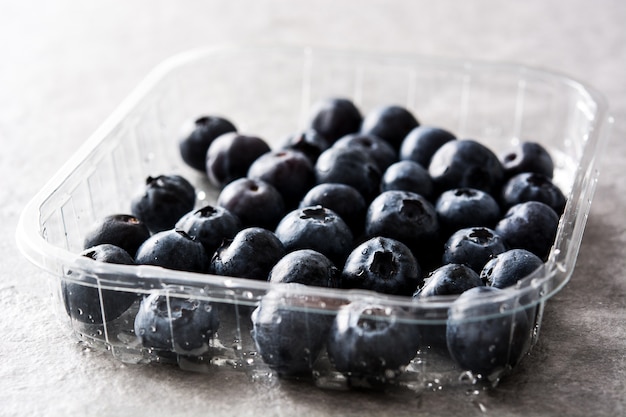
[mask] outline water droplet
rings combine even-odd
[[[479,410],[484,413],[488,410],[487,409],[482,403],[477,401],[475,404],[479,409]]]
[[[459,382],[463,383],[467,383],[474,384],[478,381],[475,375],[470,371],[464,371],[459,377]]]

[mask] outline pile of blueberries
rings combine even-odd
[[[146,178],[145,191],[131,202],[129,214],[113,214],[99,221],[85,236],[83,255],[102,262],[157,265],[165,268],[282,283],[266,293],[250,316],[255,345],[264,362],[280,375],[310,375],[318,356],[325,352],[333,367],[349,379],[373,384],[393,381],[423,346],[437,346],[447,352],[462,369],[486,376],[515,366],[525,351],[533,316],[513,302],[466,308],[468,299],[499,293],[542,266],[553,243],[567,197],[553,182],[554,161],[540,143],[524,141],[500,156],[476,140],[459,138],[441,127],[422,125],[406,107],[385,104],[364,115],[350,99],[331,97],[313,106],[308,126],[273,149],[260,137],[239,133],[232,121],[213,115],[201,117],[186,125],[178,146],[185,164],[207,175],[208,181],[221,191],[215,204],[197,208],[196,190],[184,177],[169,174]],[[216,309],[207,301],[155,295],[142,296],[133,329],[143,347],[156,352],[193,356],[205,354],[221,323]],[[443,326],[422,326],[411,323],[411,309],[379,305],[364,297],[334,308],[319,308],[324,301],[300,289],[309,286],[366,290],[411,298],[416,305],[436,295],[459,295]],[[137,301],[137,294],[96,289],[67,281],[62,286],[68,313],[77,320],[100,323],[118,318]],[[483,320],[467,320],[476,314],[491,317]]]

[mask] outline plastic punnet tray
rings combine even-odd
[[[381,104],[401,104],[413,112],[422,124],[444,127],[462,138],[474,138],[500,153],[522,140],[536,140],[548,148],[555,161],[555,181],[569,197],[554,244],[545,266],[496,297],[479,297],[451,310],[455,297],[434,297],[417,304],[408,297],[388,296],[366,291],[300,287],[298,297],[275,297],[286,309],[333,316],[341,306],[357,299],[372,305],[370,318],[387,322],[398,320],[419,328],[423,335],[444,331],[448,315],[462,310],[468,323],[489,320],[502,322],[524,312],[530,323],[521,342],[513,338],[506,343],[523,343],[522,348],[507,345],[508,350],[529,351],[538,338],[544,304],[569,281],[575,264],[598,175],[598,157],[607,138],[610,119],[604,98],[586,85],[559,74],[513,64],[447,60],[419,57],[291,47],[221,47],[190,51],[161,63],[24,208],[17,231],[17,242],[25,257],[48,273],[53,305],[63,325],[82,342],[108,351],[126,363],[173,362],[185,369],[212,372],[217,368],[250,373],[251,381],[274,375],[257,351],[251,333],[250,313],[268,291],[283,288],[263,281],[168,270],[152,266],[129,266],[98,263],[80,256],[85,231],[97,220],[109,214],[130,212],[130,200],[140,192],[147,176],[178,173],[192,181],[197,188],[198,207],[213,203],[218,193],[201,174],[185,166],[177,152],[179,130],[185,121],[203,114],[220,114],[232,120],[241,132],[254,133],[276,146],[288,135],[303,128],[309,108],[318,99],[334,96],[350,97],[364,113]],[[195,357],[180,353],[176,339],[168,355],[142,347],[133,331],[133,324],[141,296],[155,292],[170,300],[175,296],[208,301],[220,312],[220,326],[205,354]],[[491,375],[477,375],[458,365],[435,338],[424,337],[411,362],[386,383],[420,390],[483,380],[493,383],[516,366],[515,361]],[[118,319],[108,320],[102,308],[103,319],[87,323],[69,318],[62,290],[64,282],[94,288],[99,294],[112,290],[137,294],[137,301]],[[320,387],[343,388],[359,382],[336,370],[323,349],[312,366],[311,380]],[[510,319],[511,333],[519,323]]]

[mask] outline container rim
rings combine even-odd
[[[220,53],[273,52],[297,54],[304,56],[315,54],[335,55],[355,59],[368,59],[377,58],[421,65],[433,65],[454,67],[468,71],[494,69],[550,78],[568,86],[595,103],[596,107],[589,136],[585,145],[597,148],[585,167],[578,166],[577,176],[584,175],[589,184],[579,202],[581,206],[569,209],[584,212],[584,220],[589,210],[598,174],[597,157],[607,138],[613,119],[609,114],[609,105],[604,95],[587,84],[558,72],[511,62],[494,62],[481,60],[444,58],[423,55],[365,51],[306,46],[282,45],[256,45],[224,44],[192,49],[167,58],[151,70],[111,114],[44,185],[23,208],[16,229],[16,243],[23,256],[36,266],[51,273],[59,273],[54,266],[59,261],[75,269],[94,274],[115,272],[118,278],[115,282],[102,279],[102,285],[119,289],[120,277],[129,283],[136,282],[137,277],[162,279],[163,285],[199,283],[221,285],[236,292],[251,289],[261,292],[267,292],[277,284],[261,281],[169,270],[153,266],[101,265],[62,248],[51,244],[44,239],[40,225],[42,204],[58,190],[71,173],[144,98],[156,84],[177,68]],[[520,281],[518,286],[504,289],[505,297],[516,296],[522,297],[531,294],[540,287],[547,285],[547,290],[540,294],[540,298],[533,297],[523,308],[544,301],[559,291],[567,282],[572,274],[584,227],[584,221],[574,231],[572,239],[564,242],[565,247],[561,248],[558,239],[548,259],[542,268]],[[364,290],[341,290],[310,287],[305,290],[307,294],[346,299],[369,297],[387,305],[414,307],[416,303],[409,297],[392,296]],[[449,308],[457,296],[436,296],[424,301],[430,308]],[[568,198],[568,208],[572,204]],[[476,303],[485,301],[481,298]]]

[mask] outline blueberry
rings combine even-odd
[[[274,186],[262,180],[247,178],[240,178],[230,183],[223,188],[218,196],[217,205],[226,209],[238,217],[241,221],[243,227],[251,227],[256,226],[273,230],[285,214],[285,205],[283,197]]]
[[[367,204],[364,198],[356,188],[345,184],[335,183],[324,183],[315,186],[309,190],[300,203],[301,208],[312,206],[320,205],[333,211],[339,215],[346,223],[350,228],[355,237],[359,235],[363,232]]]
[[[250,166],[257,158],[271,150],[268,144],[262,139],[256,136],[246,135],[234,132],[230,132],[221,135],[213,140],[206,153],[206,172],[211,183],[216,187],[220,188],[235,180],[246,176]]]
[[[131,211],[133,215],[139,219],[147,226],[151,233],[156,233],[165,230],[173,228],[176,222],[184,215],[193,209],[195,204],[195,189],[186,179],[178,175],[162,175],[155,177],[147,177],[146,182],[145,189],[143,194],[134,198],[131,203]]]
[[[503,181],[504,173],[501,163],[495,154],[483,144],[470,139],[464,139],[450,141],[442,145],[433,155],[428,168],[435,185],[439,192],[455,188],[475,188],[493,194],[499,191]]]
[[[287,283],[269,292],[262,297],[257,308],[253,312],[251,316],[253,326],[252,336],[259,354],[267,365],[274,370],[281,376],[293,376],[310,374],[319,355],[324,346],[333,318],[332,314],[324,312],[318,306],[324,301],[318,297],[308,295],[302,292],[304,285],[295,283]]]
[[[333,147],[357,147],[363,150],[371,156],[381,172],[385,171],[387,167],[398,160],[398,156],[396,151],[389,143],[382,139],[371,134],[357,133],[354,133],[343,136],[334,143]]]
[[[330,361],[338,371],[346,375],[352,383],[359,384],[364,383],[374,386],[394,380],[410,362],[416,354],[420,343],[415,326],[409,322],[409,314],[401,309],[377,304],[373,304],[366,300],[356,300],[340,308],[333,323],[327,343],[327,350]]]
[[[485,264],[480,274],[481,280],[492,287],[503,288],[515,285],[520,280],[531,274],[543,265],[543,261],[536,255],[524,249],[512,249],[497,255]]]
[[[450,309],[447,324],[447,345],[450,354],[460,367],[491,380],[500,376],[517,365],[526,351],[529,339],[529,323],[525,311],[520,309],[517,301],[505,296],[505,291],[494,287],[481,286],[467,290],[456,299]]]
[[[431,272],[424,280],[424,285],[413,294],[413,299],[416,303],[416,306],[425,305],[427,315],[432,308],[424,303],[429,301],[429,297],[457,295],[475,287],[484,286],[484,284],[477,272],[465,265],[461,264],[445,264]],[[428,346],[436,352],[447,354],[446,335],[446,327],[445,323],[431,323],[425,324],[418,324],[417,327],[420,334],[420,338],[425,346]]]
[[[524,141],[509,151],[501,155],[500,159],[507,177],[509,177],[524,172],[534,172],[545,176],[549,178],[553,178],[554,164],[551,155],[543,146],[536,142]]]
[[[176,270],[205,273],[208,272],[210,260],[201,242],[194,239],[186,233],[182,231],[172,229],[154,234],[140,246],[135,257],[135,263],[145,265],[154,265]]]
[[[443,263],[453,263],[464,264],[468,266],[478,273],[482,270],[483,266],[494,256],[507,250],[504,239],[492,229],[484,227],[472,227],[461,229],[451,235],[444,246]]]
[[[183,125],[179,145],[180,154],[184,162],[191,167],[199,171],[205,172],[206,168],[206,154],[209,147],[213,140],[224,133],[232,132],[236,132],[236,127],[228,120],[222,117],[211,115],[204,115],[196,119],[188,121]]]
[[[136,293],[103,289],[99,290],[97,286],[62,279],[61,283],[63,299],[66,311],[72,318],[84,323],[99,324],[114,320],[126,312],[138,297]],[[101,244],[96,246],[85,249],[80,255],[100,262],[116,264],[133,265],[135,260],[123,249],[111,244]]]
[[[406,191],[410,191],[419,194],[428,199],[433,195],[433,182],[427,170],[417,163],[409,160],[403,160],[390,165],[383,174],[381,181],[381,191],[399,190]]]
[[[424,280],[424,285],[413,294],[413,298],[443,295],[457,295],[462,293],[471,288],[484,285],[483,281],[477,272],[463,264],[450,263],[441,266],[430,273]]]
[[[97,221],[85,234],[83,246],[85,249],[104,244],[109,244],[117,246],[123,249],[133,257],[139,246],[150,236],[150,232],[145,224],[135,216],[124,214],[114,214],[105,217]]]
[[[457,188],[443,192],[438,198],[435,204],[435,210],[436,210],[442,231],[442,235],[449,236],[457,230],[474,226],[481,226],[490,228],[494,228],[500,217],[500,207],[496,200],[489,194],[481,190],[469,188]]]
[[[334,211],[321,206],[310,206],[290,211],[280,222],[275,230],[276,234],[288,251],[293,251],[299,249],[313,249],[325,255],[337,266],[342,266],[353,245],[353,236],[348,226]]]
[[[411,130],[403,140],[400,148],[399,155],[399,160],[411,160],[419,164],[423,167],[428,169],[432,157],[437,150],[446,143],[456,139],[455,135],[444,129],[437,127],[421,125]]]
[[[306,129],[302,131],[288,136],[287,137],[282,145],[281,149],[293,150],[301,152],[314,164],[321,153],[330,147],[329,141],[318,132],[312,129]]]
[[[398,240],[382,237],[374,237],[359,245],[351,252],[346,261],[341,276],[341,287],[365,289],[387,294],[398,295],[411,295],[422,282],[421,270],[419,265],[409,248]]]
[[[240,231],[231,239],[225,240],[221,246],[217,249],[211,260],[211,272],[220,275],[263,280],[267,280],[270,270],[285,254],[285,248],[273,232],[259,227],[250,227]]]
[[[183,231],[197,241],[203,244],[207,255],[212,254],[222,242],[225,239],[230,239],[242,228],[240,219],[225,208],[218,206],[207,205],[197,210],[192,211],[183,216],[175,225],[175,229]]]
[[[340,183],[349,185],[355,188],[362,194],[366,201],[371,201],[378,193],[381,176],[381,172],[378,166],[369,153],[357,147],[331,147],[320,155],[315,165],[316,179],[317,184],[326,183]]]
[[[434,250],[439,248],[438,242],[439,226],[435,210],[431,203],[422,196],[418,194],[406,191],[394,191],[382,192],[369,206],[366,214],[365,231],[365,236],[369,237],[382,236],[397,240],[405,244],[411,249],[419,263],[423,267],[428,264]]]
[[[219,317],[216,309],[208,301],[186,298],[161,295],[155,293],[145,296],[142,300],[134,322],[134,331],[143,346],[167,357],[173,352],[187,356],[200,356],[209,350],[211,340],[219,328]]]
[[[383,139],[392,145],[398,151],[404,138],[415,128],[419,126],[419,122],[411,112],[404,107],[397,105],[384,105],[376,108],[367,113],[363,120],[360,132],[377,136]]]
[[[287,207],[295,207],[307,191],[314,185],[316,181],[314,167],[310,160],[301,152],[289,150],[281,150],[279,151],[269,152],[261,156],[253,162],[248,171],[247,178],[262,180],[274,186],[282,196]]]
[[[278,283],[297,283],[306,285],[333,288],[338,287],[339,272],[331,260],[319,252],[309,249],[300,249],[287,254],[275,264],[269,273],[268,281]]]
[[[528,201],[539,201],[548,205],[558,213],[562,213],[566,203],[566,198],[562,191],[554,184],[550,178],[542,174],[527,172],[523,172],[512,177],[504,184],[502,191],[502,202],[504,207],[509,208],[516,204]]]
[[[337,139],[347,134],[356,132],[359,130],[362,120],[362,116],[360,111],[350,99],[338,97],[324,99],[317,102],[313,105],[310,114],[309,127],[316,131],[328,140],[330,144],[334,143]]]
[[[551,207],[543,203],[534,201],[530,201],[512,206],[505,214],[503,218],[498,222],[495,228],[496,233],[504,239],[510,249],[518,248],[525,249],[533,253],[543,260],[546,259],[553,244],[555,239],[559,221],[559,216]]]

